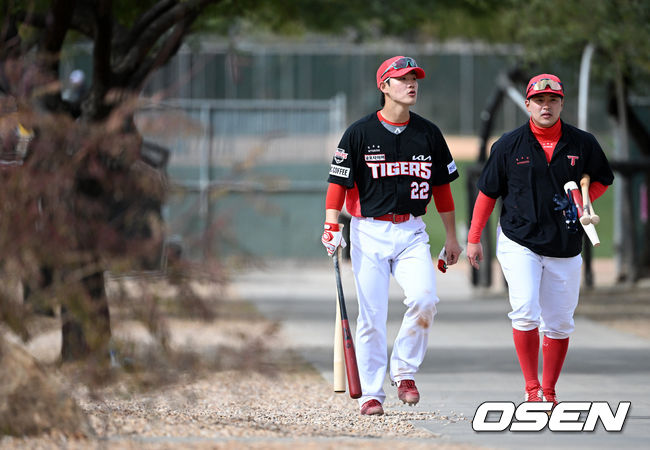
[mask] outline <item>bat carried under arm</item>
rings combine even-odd
[[[338,252],[335,252],[333,257],[337,287],[338,299],[341,321],[343,344],[343,350],[347,377],[350,397],[355,399],[361,397],[362,393],[360,382],[356,357],[351,330],[349,325],[342,285],[339,265]]]
[[[600,217],[596,214],[589,196],[590,176],[587,174],[583,174],[580,181],[580,185],[582,193],[583,215],[581,218],[581,223],[586,224],[593,223],[591,224],[597,225],[600,221]]]
[[[600,245],[600,241],[597,232],[593,223],[586,223],[582,220],[583,216],[583,199],[577,185],[574,181],[570,181],[564,184],[564,190],[569,198],[569,201],[574,203],[578,212],[578,217],[582,227],[594,247],[598,247]]]

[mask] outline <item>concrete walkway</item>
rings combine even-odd
[[[581,317],[576,317],[576,328],[557,389],[561,401],[607,401],[613,409],[622,401],[631,401],[632,405],[622,433],[606,432],[599,423],[594,433],[552,432],[546,430],[540,433],[502,432],[474,432],[471,422],[477,407],[485,401],[507,401],[519,404],[523,399],[523,381],[512,342],[510,322],[506,315],[509,309],[505,291],[498,289],[487,292],[473,289],[469,280],[469,267],[463,262],[444,274],[438,273],[438,294],[441,300],[429,340],[429,350],[416,379],[422,398],[416,409],[438,412],[444,419],[416,424],[440,436],[444,442],[472,444],[494,448],[514,449],[519,448],[647,448],[650,444],[650,340],[617,331]],[[252,301],[268,318],[280,321],[287,341],[331,383],[332,379],[332,351],[336,301],[333,263],[325,256],[321,262],[273,262],[265,269],[246,272],[237,276],[232,286],[239,297]],[[393,281],[390,292],[388,334],[390,351],[404,312],[401,289]],[[351,326],[354,330],[357,308],[353,277],[349,262],[341,261],[342,276]],[[397,400],[395,387],[391,387],[387,376],[385,386],[387,397],[384,406],[387,412],[407,407]]]

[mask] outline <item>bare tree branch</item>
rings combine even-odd
[[[40,46],[47,52],[51,54],[58,53],[61,49],[70,25],[76,1],[74,0],[53,0],[51,4],[51,8],[47,14],[45,22],[45,28],[42,36]]]
[[[173,31],[166,40],[155,55],[149,55],[139,66],[138,70],[131,76],[128,84],[130,88],[137,90],[141,89],[145,81],[152,72],[165,64],[176,54],[191,26],[200,12],[196,11],[192,14],[188,14],[184,21],[175,26]]]
[[[20,11],[15,14],[16,21],[32,27],[43,29],[46,27],[46,15],[42,14],[34,13],[33,12],[29,13],[25,11]]]
[[[160,0],[157,4],[150,9],[146,11],[138,18],[136,20],[130,31],[122,37],[116,36],[115,46],[119,51],[124,52],[128,51],[128,49],[145,30],[149,25],[160,17],[160,15],[168,11],[176,2],[176,0]]]
[[[91,5],[88,1],[77,1],[76,7],[72,16],[72,20],[70,26],[74,30],[79,32],[92,40],[94,37],[96,32],[95,25],[95,10],[94,1]]]
[[[0,27],[0,58],[4,58],[10,55],[20,45],[20,38],[18,34],[15,17],[14,17],[7,12],[8,6],[9,5],[5,4],[5,10],[1,12],[4,18]]]
[[[112,0],[99,0],[96,7],[95,18],[96,23],[95,44],[93,55],[93,82],[99,84],[105,88],[109,87],[111,75],[111,64],[112,18]]]
[[[113,80],[113,75],[111,67],[112,31],[113,27],[112,6],[112,0],[97,0],[93,17],[95,31],[93,57],[93,77],[92,86],[90,92],[82,106],[82,111],[85,116],[90,119],[95,120],[104,118],[108,112],[105,102],[105,98],[106,94],[112,86]]]
[[[46,14],[40,14],[34,11],[34,7],[33,2],[30,2],[30,9],[22,10],[19,11],[14,14],[14,22],[18,28],[18,24],[23,24],[40,30],[41,31],[30,38],[18,37],[19,42],[19,46],[15,47],[15,51],[21,54],[26,54],[33,48],[38,45],[40,36],[44,31],[47,25]]]
[[[139,70],[139,66],[161,37],[169,30],[173,28],[175,24],[187,21],[187,17],[192,16],[192,22],[207,5],[220,2],[222,0],[186,0],[175,5],[149,24],[133,45],[128,53],[124,58],[114,69],[116,74],[126,76]]]

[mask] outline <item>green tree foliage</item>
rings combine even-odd
[[[613,79],[616,75],[615,65],[619,64],[631,88],[647,89],[650,72],[650,2],[639,0],[619,0],[605,1],[571,0],[567,1],[555,0],[531,0],[527,1],[516,1],[514,7],[502,17],[506,28],[512,30],[512,40],[521,44],[525,49],[525,56],[528,61],[578,61],[584,48],[589,43],[594,44],[600,57],[596,61],[596,73],[604,79]]]

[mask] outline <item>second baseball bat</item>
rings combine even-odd
[[[342,329],[340,309],[338,299],[338,294],[337,292],[336,312],[336,316],[334,338],[333,365],[333,390],[337,393],[342,393],[346,392],[345,367],[343,346]]]
[[[586,225],[592,223],[589,196],[589,190],[590,178],[588,174],[583,174],[580,183],[581,191],[582,195],[583,213],[582,217],[580,219],[581,223]]]
[[[339,265],[338,253],[336,251],[333,256],[338,295],[339,306],[340,310],[344,353],[345,364],[350,397],[355,399],[361,397],[362,394],[355,351],[351,332],[348,319],[343,291]]]
[[[590,180],[590,176],[587,174],[583,174],[581,178],[580,183],[583,199],[583,203],[589,212],[589,223],[596,225],[600,222],[600,217],[596,214],[592,203],[589,194]]]

